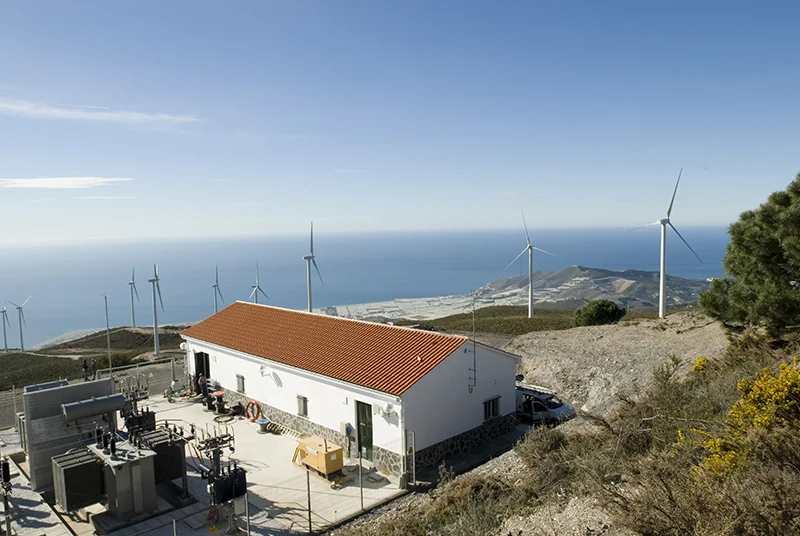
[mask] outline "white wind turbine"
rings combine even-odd
[[[0,315],[2,315],[2,319],[0,319],[0,323],[2,323],[3,330],[4,348],[4,352],[8,353],[6,326],[10,327],[10,323],[8,319],[7,305],[5,302],[3,308],[4,309],[0,310]]]
[[[255,285],[252,286],[252,291],[249,298],[254,300],[254,303],[258,304],[258,292],[260,292],[265,298],[270,299],[268,295],[261,289],[259,281],[259,267],[257,262],[256,278]]]
[[[219,287],[219,277],[218,264],[216,267],[216,273],[215,284],[212,286],[214,302],[214,313],[216,314],[218,311],[218,307],[217,296],[224,304],[224,299],[222,295],[221,291]]]
[[[158,331],[157,305],[156,298],[156,294],[158,294],[158,299],[161,305],[162,313],[164,310],[163,301],[161,296],[157,264],[154,264],[154,277],[148,281],[152,287],[153,315],[153,322],[154,344],[155,356],[160,356],[160,351]]]
[[[313,245],[313,222],[311,223],[310,246],[310,254],[303,257],[303,259],[307,264],[307,278],[308,300],[308,311],[312,312],[312,288],[311,283],[312,279],[311,268],[312,263],[316,271],[323,286],[325,285],[319,269],[315,260]]]
[[[527,252],[528,254],[528,277],[529,281],[528,304],[528,318],[533,318],[533,254],[534,250],[556,257],[560,258],[562,257],[534,246],[531,243],[523,210],[522,217],[526,235],[527,245],[522,251],[504,270],[505,272],[509,268],[523,255]]]
[[[134,295],[135,293],[136,300],[140,302],[139,298],[138,291],[135,284],[135,267],[132,271],[131,281],[128,283],[130,288],[131,314],[131,324],[134,329],[136,326],[135,314],[134,299]]]
[[[29,296],[21,305],[11,302],[16,308],[18,312],[19,327],[20,335],[20,351],[24,353],[23,325],[27,326],[25,319],[23,309],[24,307],[33,296]]]
[[[702,260],[678,231],[672,223],[670,219],[672,210],[682,173],[681,167],[671,201],[666,213],[666,217],[657,221],[636,229],[656,225],[661,225],[660,289],[659,292],[659,318],[664,318],[666,305],[666,232],[667,226],[671,227],[676,234],[702,264]]]

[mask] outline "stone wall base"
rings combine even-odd
[[[415,458],[416,470],[438,466],[457,455],[471,450],[486,442],[513,431],[517,425],[516,415],[514,413],[490,420],[477,427],[416,452]]]

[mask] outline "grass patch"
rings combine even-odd
[[[28,385],[56,380],[63,378],[72,379],[82,377],[82,361],[63,358],[38,356],[26,353],[10,353],[0,355],[0,390],[11,389],[13,385],[19,388]]]
[[[110,331],[111,346],[112,350],[129,351],[140,353],[151,351],[154,345],[152,332],[140,332],[125,328],[117,328]],[[46,351],[51,353],[79,349],[89,349],[106,350],[107,346],[106,331],[101,331],[94,334],[48,348]],[[171,349],[178,348],[182,340],[178,333],[166,332],[159,332],[159,341],[162,349]]]
[[[474,327],[477,332],[517,335],[535,331],[561,330],[573,327],[573,310],[537,309],[534,318],[528,319],[527,306],[490,306],[476,309]],[[448,331],[460,331],[467,332],[473,330],[473,317],[471,312],[447,316],[432,320],[427,320],[423,323]],[[396,323],[398,325],[415,325],[418,321],[403,320]]]

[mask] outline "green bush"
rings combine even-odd
[[[618,322],[626,313],[626,309],[619,307],[615,302],[605,299],[601,299],[591,301],[581,308],[576,311],[574,315],[574,321],[576,326],[588,326],[610,324]]]

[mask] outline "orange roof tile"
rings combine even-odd
[[[465,337],[348,319],[243,302],[237,302],[184,331],[185,337],[207,342],[393,395],[400,395],[447,357],[466,341]]]

